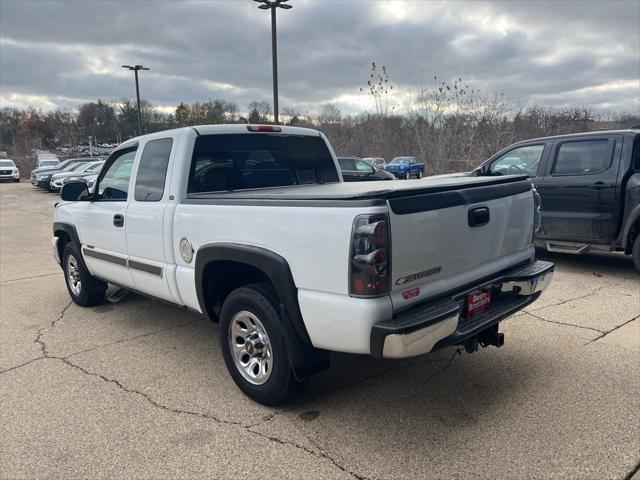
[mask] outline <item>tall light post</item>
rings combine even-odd
[[[274,113],[274,123],[279,124],[278,99],[278,85],[277,62],[277,44],[276,21],[276,8],[291,9],[292,5],[287,4],[288,0],[253,0],[262,4],[257,7],[264,10],[271,10],[272,56],[273,79]]]
[[[126,69],[134,71],[135,77],[136,94],[137,102],[138,127],[138,135],[142,135],[141,116],[141,107],[139,90],[138,71],[141,70],[149,70],[149,68],[144,67],[141,65],[130,66],[128,65],[122,65],[122,68],[126,68]]]

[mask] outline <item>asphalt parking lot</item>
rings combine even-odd
[[[451,349],[402,362],[382,361],[354,355],[333,355],[332,368],[315,379],[295,403],[274,410],[254,403],[242,395],[225,371],[215,326],[199,316],[131,294],[119,303],[84,309],[70,303],[60,269],[52,258],[50,242],[53,204],[58,198],[24,183],[0,185],[0,474],[1,478],[161,478],[184,477],[231,478],[355,478],[359,479],[472,478],[535,478],[626,479],[639,469],[640,457],[640,278],[628,257],[609,254],[578,256],[539,254],[557,263],[553,286],[527,310],[502,323],[506,346],[468,354]]]

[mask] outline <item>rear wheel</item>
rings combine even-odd
[[[423,173],[421,170],[419,171],[418,172],[417,178],[420,179],[423,177]]]
[[[632,249],[632,258],[636,269],[640,272],[640,233],[636,238],[633,244]]]
[[[106,284],[96,279],[88,272],[79,259],[79,255],[73,247],[72,243],[68,242],[64,247],[63,258],[63,269],[67,288],[72,299],[76,304],[87,307],[97,305],[103,302],[105,296]]]
[[[410,175],[409,171],[407,171],[404,176],[405,181],[406,180],[410,179]]]
[[[277,302],[265,284],[252,284],[237,289],[230,293],[223,305],[220,315],[220,340],[225,363],[234,381],[241,390],[254,401],[267,405],[276,405],[289,399],[299,386],[293,375],[289,362],[284,330],[277,308]]]

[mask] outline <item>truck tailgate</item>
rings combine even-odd
[[[503,179],[494,184],[472,183],[415,194],[401,191],[389,198],[392,251],[391,263],[392,281],[391,293],[394,310],[405,308],[413,304],[459,288],[527,260],[534,254],[531,242],[534,211],[531,185],[529,181],[520,177],[507,182]]]

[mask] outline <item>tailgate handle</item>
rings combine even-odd
[[[490,212],[488,207],[478,207],[468,210],[468,225],[471,227],[477,227],[485,225],[489,223],[490,219]]]

